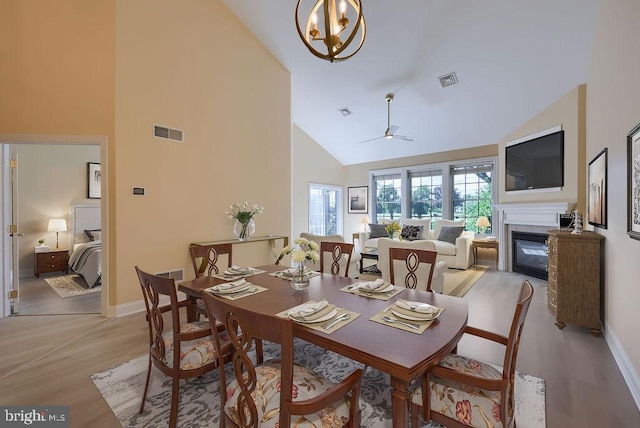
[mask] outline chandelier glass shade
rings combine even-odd
[[[298,0],[295,16],[298,34],[309,51],[317,57],[332,62],[337,62],[345,60],[356,54],[363,45],[366,34],[366,26],[360,0],[340,0],[339,5],[336,5],[336,0]],[[301,15],[306,16],[306,20],[301,21]]]

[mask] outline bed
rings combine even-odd
[[[70,242],[72,250],[69,261],[69,268],[74,272],[82,276],[90,289],[101,284],[101,278],[102,268],[100,204],[72,204],[70,207],[69,221],[70,225]]]

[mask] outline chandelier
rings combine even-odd
[[[304,13],[304,9],[310,8],[306,5],[312,1],[298,0],[296,8],[296,28],[301,39],[310,52],[317,57],[333,62],[343,61],[355,55],[363,45],[366,34],[366,27],[362,9],[361,0],[341,0],[338,8],[336,8],[336,0],[312,0],[316,2],[308,11],[304,32],[302,31],[300,23],[300,13]],[[358,39],[355,38],[359,33],[359,43],[352,43]],[[302,12],[300,6],[305,3]],[[352,25],[349,17],[354,21]]]

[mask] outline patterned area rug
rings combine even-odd
[[[473,286],[482,275],[487,271],[488,267],[479,265],[477,266],[472,266],[466,270],[448,269],[444,274],[444,283],[443,294],[459,297],[463,297]]]
[[[79,275],[74,274],[64,276],[45,278],[44,279],[61,298],[67,298],[85,294],[100,292],[101,290],[101,286],[97,286],[89,289],[86,281]]]
[[[123,427],[158,426],[168,426],[171,390],[171,380],[154,368],[152,372],[149,391],[143,414],[137,414],[144,385],[148,356],[142,356],[114,368],[92,375],[92,380],[119,420]],[[199,427],[217,426],[220,414],[218,376],[217,371],[201,377],[189,380],[181,385],[178,419],[178,426]],[[361,411],[361,426],[366,427],[392,427],[391,398],[388,375],[374,369],[368,368],[363,376],[360,401]],[[515,391],[517,425],[521,428],[541,428],[546,426],[545,411],[545,383],[543,379],[517,373]],[[361,364],[306,342],[296,339],[295,348],[295,361],[305,367],[314,367],[316,372],[336,382],[340,380],[357,368],[362,368]],[[279,357],[279,347],[269,343],[264,343],[265,360]],[[436,424],[427,424],[421,426],[433,428],[441,426]],[[227,370],[227,376],[232,376],[231,370]]]

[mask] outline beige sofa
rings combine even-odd
[[[474,232],[468,231],[464,231],[457,237],[453,243],[437,238],[444,238],[444,234],[453,230],[448,228],[460,227],[464,227],[464,219],[459,221],[439,219],[435,220],[435,229],[431,229],[431,219],[409,219],[400,221],[401,225],[422,226],[422,233],[417,241],[422,240],[432,241],[438,254],[437,260],[446,262],[449,268],[466,269],[473,263],[471,248],[471,244],[475,236]],[[373,238],[370,237],[370,232],[361,232],[359,238],[362,251],[367,251],[378,247],[378,242],[381,237]]]
[[[345,242],[342,235],[329,235],[325,236],[321,235],[317,235],[306,233],[301,233],[299,238],[304,238],[316,242],[319,247],[321,242]],[[354,247],[354,251],[352,253],[351,259],[348,271],[348,276],[352,278],[358,277],[359,273],[359,262],[361,258],[360,253],[358,252],[356,247]],[[315,264],[308,263],[307,266],[311,269],[318,271],[320,270],[319,264],[313,263]],[[344,261],[346,264],[346,259]],[[341,265],[342,270],[343,265]]]

